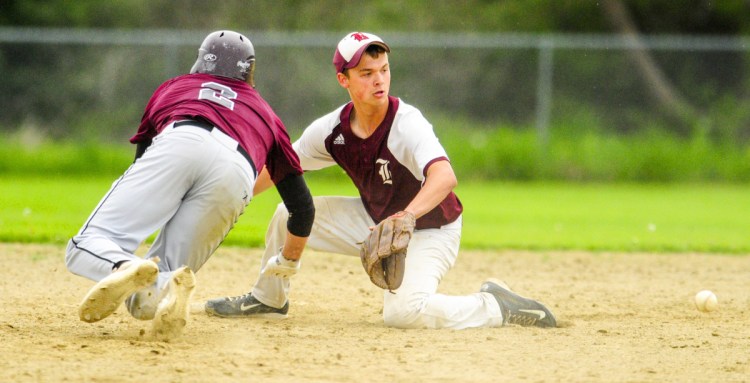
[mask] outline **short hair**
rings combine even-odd
[[[377,58],[381,54],[386,53],[386,49],[381,46],[376,44],[371,44],[365,49],[364,53],[373,58]],[[342,72],[344,75],[348,77],[348,72],[350,68],[345,68]]]

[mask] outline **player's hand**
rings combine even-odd
[[[282,278],[288,278],[296,274],[300,268],[301,262],[300,260],[295,261],[287,259],[280,253],[269,259],[265,266],[261,271],[261,274],[269,276],[274,276]]]

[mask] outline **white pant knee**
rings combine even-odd
[[[426,327],[422,317],[429,294],[424,292],[408,292],[398,293],[394,296],[386,297],[384,300],[383,314],[384,324],[389,327],[402,328],[417,328]],[[391,294],[389,291],[384,294]]]

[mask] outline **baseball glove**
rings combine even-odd
[[[360,255],[363,266],[371,281],[378,287],[392,291],[401,286],[405,269],[405,259],[408,245],[415,228],[416,219],[413,213],[401,211],[384,220],[374,227],[372,231],[362,244]]]

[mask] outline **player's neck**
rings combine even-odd
[[[375,132],[384,119],[388,109],[387,104],[385,108],[379,107],[374,108],[370,107],[358,107],[355,102],[355,106],[352,110],[350,117],[350,125],[353,133],[360,138],[367,138]]]

